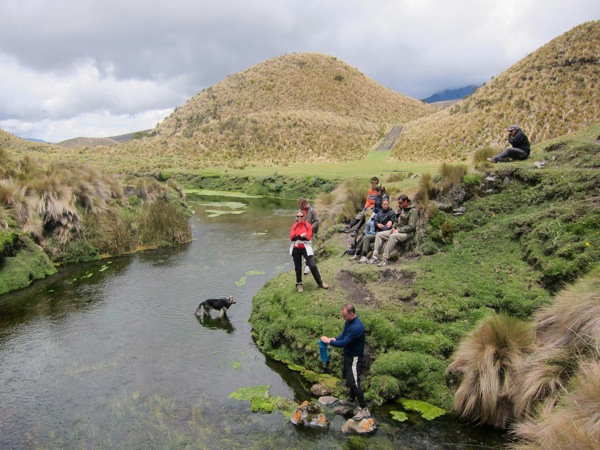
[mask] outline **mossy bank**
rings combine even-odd
[[[308,279],[303,294],[296,293],[293,271],[281,274],[263,287],[254,298],[251,319],[256,341],[263,351],[275,359],[323,373],[317,343],[321,335],[335,336],[340,333],[343,325],[339,310],[344,303],[353,302],[367,330],[367,346],[370,364],[365,386],[368,399],[377,404],[403,397],[427,401],[448,410],[452,408],[455,385],[446,372],[449,361],[461,340],[483,319],[500,314],[528,320],[537,309],[552,302],[554,294],[568,283],[574,282],[598,265],[600,257],[600,172],[586,163],[582,169],[561,162],[574,155],[586,161],[594,161],[600,147],[597,143],[582,145],[579,141],[563,140],[560,146],[553,143],[538,148],[530,161],[496,166],[484,166],[483,171],[470,173],[453,190],[463,192],[465,214],[458,216],[437,211],[426,226],[417,251],[406,254],[393,264],[381,268],[352,262],[342,255],[347,246],[346,235],[335,233],[336,226],[330,228],[317,259],[323,279],[333,287],[328,291],[320,290]],[[334,350],[330,366],[332,375],[341,374],[341,352]],[[546,164],[541,170],[533,164],[535,158]],[[445,182],[437,177],[438,186]]]

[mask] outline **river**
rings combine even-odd
[[[447,419],[401,423],[390,420],[383,409],[374,412],[381,429],[372,437],[347,437],[340,432],[342,417],[333,416],[329,433],[296,430],[281,413],[252,414],[248,402],[231,399],[228,394],[247,386],[270,385],[269,393],[300,401],[311,398],[291,371],[263,356],[252,340],[248,321],[253,296],[268,279],[293,268],[288,251],[288,232],[294,218],[294,201],[221,197],[196,197],[190,202],[194,207],[192,243],[175,249],[162,249],[96,263],[63,268],[58,275],[21,291],[0,297],[0,449],[79,448],[169,449],[174,448],[226,449],[307,448],[339,449],[354,448],[485,448],[500,444],[498,433],[472,428]],[[193,311],[204,298],[234,295],[238,302],[230,308],[228,318],[197,319]]]

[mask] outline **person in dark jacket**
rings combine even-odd
[[[361,375],[364,369],[365,363],[364,348],[365,350],[365,329],[362,323],[356,314],[355,307],[351,304],[345,304],[340,311],[345,323],[343,330],[339,336],[332,338],[325,336],[321,336],[321,341],[329,345],[336,347],[343,348],[344,361],[342,375],[346,381],[346,385],[349,389],[349,398],[340,401],[340,404],[347,406],[354,406],[357,399],[358,403],[358,409],[353,419],[357,421],[370,417],[370,413],[367,407],[363,392],[360,386]]]
[[[374,243],[376,239],[376,233],[384,231],[391,230],[392,227],[396,219],[395,211],[389,207],[389,200],[383,200],[381,211],[375,216],[374,225],[375,233],[371,234],[367,233],[363,236],[361,248],[349,259],[353,261],[360,258],[360,262],[365,263],[367,260],[367,256],[370,250],[370,248]]]
[[[525,160],[529,157],[530,151],[530,143],[528,138],[522,130],[517,125],[513,125],[508,128],[509,137],[508,135],[508,140],[510,147],[506,148],[502,153],[491,158],[487,158],[487,160],[493,163],[502,162],[507,162],[511,160]]]
[[[395,227],[387,231],[377,233],[374,245],[374,249],[372,257],[368,262],[372,264],[376,264],[380,267],[387,265],[392,252],[398,246],[407,241],[414,239],[418,221],[418,213],[415,204],[404,194],[398,195],[398,210],[396,214],[396,220]],[[379,261],[379,255],[383,250],[383,259]]]
[[[389,200],[389,195],[388,195],[384,186],[376,186],[375,189],[377,196],[375,200],[375,204],[373,209],[373,213],[367,221],[365,227],[365,234],[372,234],[372,235],[381,230],[376,230],[375,221],[377,214],[381,213],[382,209],[382,205],[384,200]]]

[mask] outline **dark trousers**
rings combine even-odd
[[[524,160],[528,158],[529,154],[520,149],[510,147],[505,149],[502,153],[492,158],[499,162],[506,162],[510,159],[520,160]]]
[[[345,385],[350,389],[349,399],[353,401],[354,399],[358,400],[358,403],[361,408],[365,408],[367,404],[364,397],[364,394],[360,386],[361,375],[364,370],[365,362],[365,356],[344,356],[344,363],[342,373],[342,377],[346,380]]]
[[[309,267],[314,278],[318,285],[321,286],[322,284],[322,280],[313,255],[308,255],[305,248],[293,248],[292,252],[292,256],[294,264],[296,276],[296,280],[297,284],[302,283],[302,258],[304,258],[308,267]]]

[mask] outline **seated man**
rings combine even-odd
[[[367,263],[367,254],[369,253],[371,244],[375,243],[376,235],[380,232],[384,232],[391,229],[395,219],[395,213],[389,206],[389,200],[385,199],[382,203],[382,209],[376,216],[374,221],[375,227],[378,233],[374,234],[366,234],[363,236],[361,249],[357,251],[355,255],[350,258],[351,260],[355,260],[360,257],[360,263]]]
[[[502,153],[491,158],[487,158],[487,160],[493,163],[502,162],[507,162],[513,159],[516,160],[525,160],[529,157],[530,151],[530,143],[528,138],[524,132],[516,125],[513,125],[508,128],[508,140],[510,147],[506,148]]]
[[[396,245],[414,238],[418,219],[418,213],[414,205],[406,195],[402,194],[398,197],[399,210],[396,214],[396,227],[388,231],[384,231],[376,234],[373,255],[369,263],[377,263],[379,267],[384,266],[388,264],[390,254],[395,249]],[[379,256],[384,246],[383,253],[383,258],[380,262]]]

